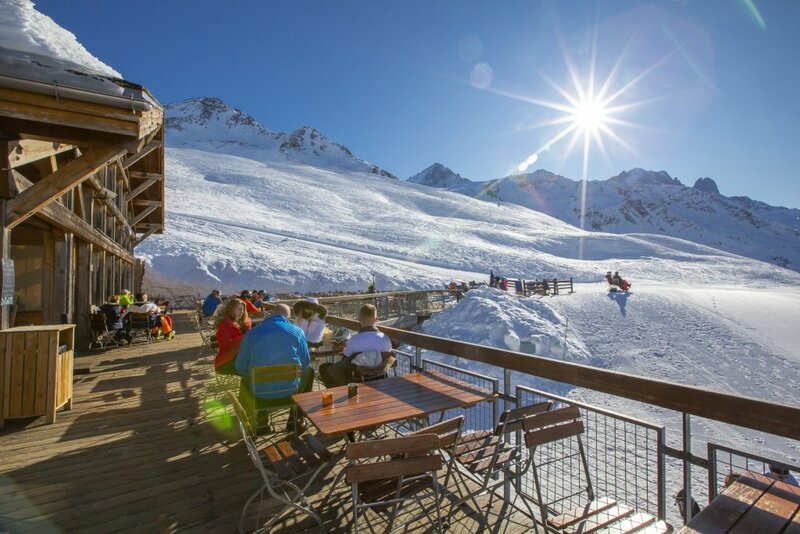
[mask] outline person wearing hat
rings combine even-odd
[[[788,468],[777,464],[769,464],[768,468],[765,472],[765,476],[772,479],[787,483],[788,485],[799,486],[798,482],[794,476],[790,472]]]
[[[309,347],[317,347],[321,346],[325,327],[325,318],[327,314],[327,309],[319,303],[318,299],[312,297],[308,297],[303,300],[297,301],[293,306],[293,312],[295,316],[295,324],[303,330]]]
[[[252,296],[251,292],[247,290],[243,290],[240,294],[240,298],[245,304],[247,310],[249,314],[253,314],[257,317],[263,316],[262,311],[254,306],[252,302]]]

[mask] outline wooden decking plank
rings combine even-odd
[[[589,516],[580,522],[572,525],[565,530],[563,534],[591,534],[632,514],[633,510],[625,506],[617,505],[610,508],[605,509]]]
[[[636,513],[629,516],[620,521],[608,526],[601,530],[598,534],[631,534],[641,532],[643,528],[656,522],[656,518],[649,514],[643,513]]]
[[[733,534],[740,534],[759,531],[770,532],[778,532],[786,526],[789,521],[800,509],[800,488],[787,484],[777,483],[772,480],[772,484],[745,513],[742,517],[729,532]],[[765,477],[761,477],[761,482],[765,484],[771,481]]]
[[[573,524],[591,515],[616,505],[616,501],[603,497],[592,501],[581,507],[579,507],[549,519],[549,523],[555,528],[560,529]]]

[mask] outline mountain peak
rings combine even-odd
[[[720,194],[716,182],[712,179],[707,177],[705,178],[698,178],[693,187],[695,189],[711,193]]]
[[[441,163],[435,162],[417,174],[407,179],[408,182],[440,188],[455,189],[473,183],[469,180],[464,178]]]
[[[388,172],[355,156],[347,147],[331,141],[315,128],[304,124],[290,133],[278,133],[267,130],[251,116],[216,97],[198,97],[171,103],[165,106],[166,116],[165,125],[169,132],[168,141],[173,146],[199,148],[237,155],[261,161],[291,161],[321,168],[369,173],[391,178],[397,178]]]
[[[217,135],[226,130],[238,130],[237,134],[241,135],[245,130],[252,134],[270,137],[276,135],[264,128],[252,117],[216,97],[198,97],[170,103],[165,106],[166,117],[165,126],[174,133],[179,132],[186,134],[193,132],[198,134],[202,132],[208,134],[212,132]]]
[[[640,168],[634,168],[630,170],[621,172],[620,174],[609,179],[609,181],[618,183],[622,185],[630,186],[635,185],[684,185],[677,179],[672,177],[665,171],[651,171]]]

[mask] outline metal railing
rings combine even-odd
[[[474,417],[471,423],[487,429],[496,424],[498,410],[522,406],[546,399],[579,407],[586,426],[585,438],[592,480],[597,494],[615,498],[660,518],[678,522],[677,509],[666,510],[667,488],[684,487],[686,503],[692,499],[692,480],[697,488],[698,478],[692,476],[692,467],[709,470],[709,479],[714,481],[708,495],[711,500],[718,490],[721,471],[718,465],[720,450],[743,460],[727,459],[727,465],[762,470],[768,459],[717,445],[710,448],[708,460],[692,453],[692,415],[795,440],[800,440],[800,407],[782,404],[598,368],[387,327],[380,328],[395,341],[403,343],[404,362],[398,365],[398,373],[445,367],[458,378],[476,376],[489,381],[501,400],[492,411],[491,424],[486,412]],[[546,392],[518,385],[512,394],[512,371],[640,402],[648,406],[672,410],[671,418],[682,422],[678,436],[683,448],[668,447],[664,427]],[[484,373],[503,377],[502,380],[433,361],[433,353],[455,356],[488,365]],[[359,328],[356,322],[338,317],[328,317],[328,323],[353,329]],[[799,473],[798,467],[772,461]],[[527,482],[522,487],[530,493],[531,483]],[[569,494],[564,476],[562,489]],[[681,472],[675,458],[684,466]],[[580,469],[570,470],[573,477]]]
[[[635,507],[637,511],[649,513],[660,518],[666,517],[665,464],[664,446],[665,442],[665,430],[663,426],[620,414],[571,399],[523,386],[517,386],[516,401],[517,406],[527,406],[550,400],[555,408],[574,406],[579,407],[585,428],[583,439],[593,486],[596,494],[612,498]],[[546,489],[548,503],[565,494],[572,497],[561,500],[562,506],[558,513],[573,509],[586,503],[585,494],[577,491],[586,485],[578,457],[547,477],[551,484]],[[532,482],[528,479],[522,485],[530,498],[534,498]],[[545,446],[540,448],[545,456],[549,452]],[[549,444],[549,448],[564,446]],[[560,451],[556,456],[563,456]]]

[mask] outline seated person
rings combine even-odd
[[[318,299],[310,296],[305,299],[297,302],[293,306],[293,312],[295,316],[295,324],[303,330],[309,347],[317,347],[322,346],[322,340],[325,328],[325,318],[327,314],[327,309],[323,306],[319,304]]]
[[[378,330],[375,324],[377,320],[377,310],[373,304],[365,304],[359,310],[359,322],[361,326],[359,332],[347,341],[342,359],[333,364],[327,363],[321,365],[319,369],[321,379],[327,388],[344,385],[352,381],[354,375],[360,375],[363,379],[384,377],[394,362],[390,338]]]
[[[135,301],[131,293],[128,289],[124,289],[120,291],[118,298],[118,303],[121,308],[126,308]]]
[[[148,300],[148,293],[137,293],[135,302],[129,305],[123,317],[132,312],[137,313],[147,313],[149,316],[149,325],[152,333],[156,334],[157,339],[163,334],[167,340],[171,340],[174,336],[174,331],[172,328],[172,322],[171,318],[160,313],[160,308],[153,302]]]
[[[774,464],[769,464],[765,474],[766,477],[786,483],[793,486],[799,486],[798,482],[794,476],[790,472],[788,468]]]
[[[240,294],[240,298],[245,304],[248,313],[256,317],[262,317],[263,313],[261,309],[254,306],[252,302],[252,296],[251,292],[247,290],[243,290]]]
[[[236,374],[235,361],[243,337],[251,328],[251,323],[244,303],[240,299],[234,298],[226,301],[222,315],[215,325],[218,348],[214,363],[216,372],[220,374],[232,375]]]
[[[254,406],[260,408],[292,406],[293,402],[287,391],[292,393],[310,391],[313,384],[314,370],[310,366],[310,357],[306,340],[302,330],[290,322],[291,311],[286,304],[277,304],[273,315],[264,320],[262,324],[251,330],[244,336],[235,359],[235,371],[243,377],[239,394],[243,407],[250,413]],[[300,380],[266,382],[255,385],[255,395],[251,394],[250,379],[251,370],[256,367],[291,363],[298,363],[302,371]],[[301,431],[302,421],[296,425],[297,417],[296,409],[292,409],[287,431]]]
[[[215,289],[203,300],[202,307],[202,316],[207,317],[213,315],[217,308],[222,302],[220,290]]]
[[[614,282],[612,276],[611,271],[608,271],[605,276],[606,279],[609,285],[614,285]]]
[[[612,281],[614,285],[621,287],[622,285],[623,280],[619,274],[618,272],[615,272],[612,278]]]
[[[131,335],[124,328],[122,320],[122,312],[119,304],[117,295],[110,295],[107,302],[100,306],[99,312],[105,314],[106,326],[109,331],[115,331],[113,340],[119,344],[124,338],[130,346],[132,339]]]
[[[265,291],[259,290],[252,295],[254,300],[253,304],[256,308],[260,310],[263,308],[265,301]]]

